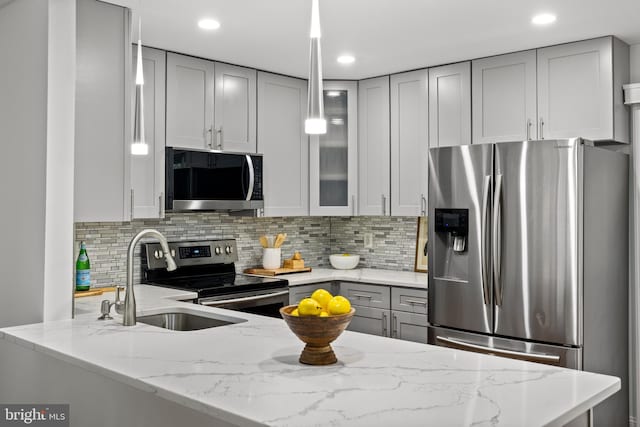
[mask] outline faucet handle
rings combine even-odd
[[[108,300],[103,300],[101,303],[101,316],[97,319],[100,320],[108,320],[113,319],[111,315],[110,314],[110,309],[113,304],[114,306],[114,303],[113,303]]]

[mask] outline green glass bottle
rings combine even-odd
[[[85,291],[89,290],[90,286],[90,263],[89,259],[87,255],[85,242],[83,240],[81,243],[79,255],[76,262],[76,291]]]

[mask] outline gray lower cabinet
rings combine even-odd
[[[390,335],[390,326],[391,314],[390,310],[379,309],[356,306],[356,313],[347,328],[347,330],[380,336],[389,337]]]
[[[303,299],[311,296],[312,293],[317,289],[321,288],[325,289],[334,295],[338,295],[337,288],[337,284],[330,282],[326,282],[322,283],[317,283],[305,285],[293,286],[289,288],[289,305],[296,305]]]
[[[427,343],[428,319],[426,314],[419,314],[397,311],[391,311],[391,337],[414,342]]]
[[[352,306],[358,307],[377,308],[385,310],[389,310],[390,306],[390,289],[388,286],[367,284],[350,282],[341,282],[339,288],[340,294],[347,298],[351,302]]]
[[[428,293],[426,289],[405,288],[397,287],[393,287],[391,290],[391,310],[427,315],[428,297]]]
[[[289,287],[289,304],[298,304],[302,299],[310,296],[317,288],[323,288],[329,291],[334,295],[341,295],[349,299],[356,312],[347,328],[350,331],[423,343],[427,343],[427,290],[423,289],[396,287],[351,282],[325,282]]]

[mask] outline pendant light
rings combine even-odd
[[[308,106],[307,117],[305,121],[305,134],[326,134],[327,130],[326,120],[324,115],[323,96],[322,65],[321,58],[320,41],[321,33],[320,28],[319,9],[318,0],[312,0],[312,14],[311,19],[310,42],[309,81],[308,82]]]
[[[148,155],[148,145],[146,142],[144,132],[144,118],[143,95],[143,87],[144,83],[142,63],[141,38],[141,18],[139,21],[139,33],[137,51],[137,62],[135,88],[135,104],[134,127],[133,141],[131,145],[131,155]]]

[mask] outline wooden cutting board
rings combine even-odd
[[[269,276],[274,276],[278,275],[296,273],[309,272],[313,271],[311,267],[305,267],[303,268],[283,268],[273,269],[253,268],[245,269],[244,272],[246,274],[251,274]]]
[[[77,291],[73,294],[75,298],[92,296],[101,295],[105,292],[115,292],[116,288],[117,287],[105,287],[101,288],[94,288],[87,291]]]

